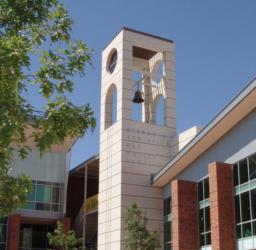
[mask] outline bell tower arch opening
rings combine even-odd
[[[105,106],[105,129],[106,129],[115,123],[116,123],[117,119],[117,89],[115,84],[112,84],[109,88],[106,95]]]

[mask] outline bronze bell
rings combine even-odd
[[[144,101],[142,93],[138,88],[137,91],[136,91],[133,99],[133,103],[139,103],[137,104],[142,103],[144,102]]]

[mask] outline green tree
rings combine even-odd
[[[125,212],[125,223],[127,227],[128,235],[124,243],[125,248],[131,250],[154,250],[160,247],[160,242],[158,238],[158,232],[156,231],[150,232],[147,228],[147,219],[145,215],[138,207],[136,203],[132,202]]]
[[[21,158],[25,158],[29,150],[28,139],[26,132],[30,126],[33,130],[31,137],[42,154],[49,150],[53,144],[62,144],[67,137],[72,138],[82,137],[87,130],[95,127],[94,113],[89,105],[75,106],[67,97],[74,89],[74,77],[84,75],[85,64],[91,64],[91,51],[83,41],[71,39],[71,32],[73,22],[64,6],[57,0],[0,0],[0,7],[0,216],[4,216],[14,211],[25,202],[26,196],[31,188],[31,181],[27,176],[22,175],[15,178],[11,176],[9,165],[15,151]],[[45,106],[42,110],[38,111],[28,100],[30,85],[34,85],[38,89]]]
[[[64,227],[62,222],[58,221],[57,222],[57,226],[53,233],[48,233],[47,236],[49,241],[49,245],[55,248],[56,247],[61,250],[75,250],[82,249],[82,241],[81,239],[77,239],[74,231],[72,230],[67,231],[69,232],[65,232]]]

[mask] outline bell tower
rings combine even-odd
[[[163,239],[163,205],[162,190],[151,186],[151,175],[159,171],[161,167],[171,159],[174,153],[172,149],[172,139],[176,134],[176,92],[174,43],[170,40],[130,29],[124,27],[113,40],[107,45],[102,54],[101,104],[100,144],[99,204],[98,215],[98,249],[123,249],[123,241],[125,237],[124,212],[130,202],[135,201],[141,209],[145,210],[148,221],[148,227],[153,230],[159,230],[162,243]],[[158,106],[161,100],[163,106]]]

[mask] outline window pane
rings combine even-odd
[[[35,201],[35,185],[33,184],[31,192],[27,195],[27,200],[30,201]]]
[[[251,207],[252,215],[252,219],[256,219],[256,189],[252,189],[254,190],[251,190]]]
[[[205,235],[200,235],[200,246],[204,246],[205,244]]]
[[[199,212],[199,227],[200,233],[203,232],[204,232],[204,209],[200,209]]]
[[[171,243],[168,243],[166,244],[164,249],[167,250],[171,250],[172,248],[171,247]]]
[[[199,201],[203,200],[203,181],[200,181],[198,184],[198,199]]]
[[[244,183],[248,181],[248,172],[247,163],[247,159],[240,161],[239,163],[240,179],[240,184]]]
[[[5,250],[6,248],[5,249],[5,244],[1,244],[0,242],[0,250]]]
[[[248,237],[252,236],[251,223],[246,223],[242,225],[243,231],[243,237]]]
[[[167,222],[163,225],[165,226],[164,235],[164,239],[165,243],[170,242],[171,240],[171,229],[170,225],[171,227],[171,222]]]
[[[27,202],[24,207],[21,208],[27,209],[31,209],[31,210],[35,209],[35,203],[33,202]]]
[[[36,210],[48,210],[49,212],[50,208],[50,204],[44,203],[36,203]]]
[[[239,195],[238,195],[236,196],[235,197],[235,209],[236,223],[239,223],[241,221],[240,212],[240,204]]]
[[[37,185],[36,190],[36,201],[49,202],[50,204],[51,200],[51,187],[49,186]]]
[[[211,243],[211,233],[207,233],[205,236],[205,243],[206,245],[210,245]]]
[[[164,216],[165,216],[171,213],[171,198],[168,198],[164,200]]]
[[[253,235],[256,235],[256,222],[255,220],[252,224],[253,228]]]
[[[237,239],[240,239],[241,237],[241,225],[237,225],[236,228],[236,235]]]
[[[20,243],[20,247],[25,248],[29,248],[31,245],[31,237],[32,231],[30,227],[29,228],[25,228],[21,229],[20,241],[19,245]]]
[[[7,224],[7,218],[6,217],[4,218],[0,218],[0,224]]]
[[[210,207],[206,207],[205,210],[205,230],[206,232],[211,230],[210,225]]]
[[[3,243],[6,241],[6,230],[7,226],[5,225],[0,225],[0,242]]]
[[[249,157],[249,164],[250,176],[250,180],[255,179],[256,177],[256,155],[252,155],[254,156]]]
[[[45,232],[33,232],[32,235],[32,247],[34,248],[38,248],[43,249],[47,247],[47,237]]]
[[[47,232],[47,225],[33,225],[32,228],[33,231],[38,232]]]
[[[52,203],[59,203],[60,202],[59,199],[59,188],[57,187],[53,187],[52,192]]]
[[[249,192],[246,192],[241,194],[241,206],[242,218],[242,222],[250,220],[250,209],[249,196]]]
[[[204,199],[208,199],[209,197],[209,178],[206,178],[204,181]]]
[[[50,210],[56,212],[60,211],[60,206],[57,204],[52,204],[52,209]]]
[[[236,163],[233,167],[233,176],[234,186],[237,186],[239,184],[238,179],[238,166]]]

